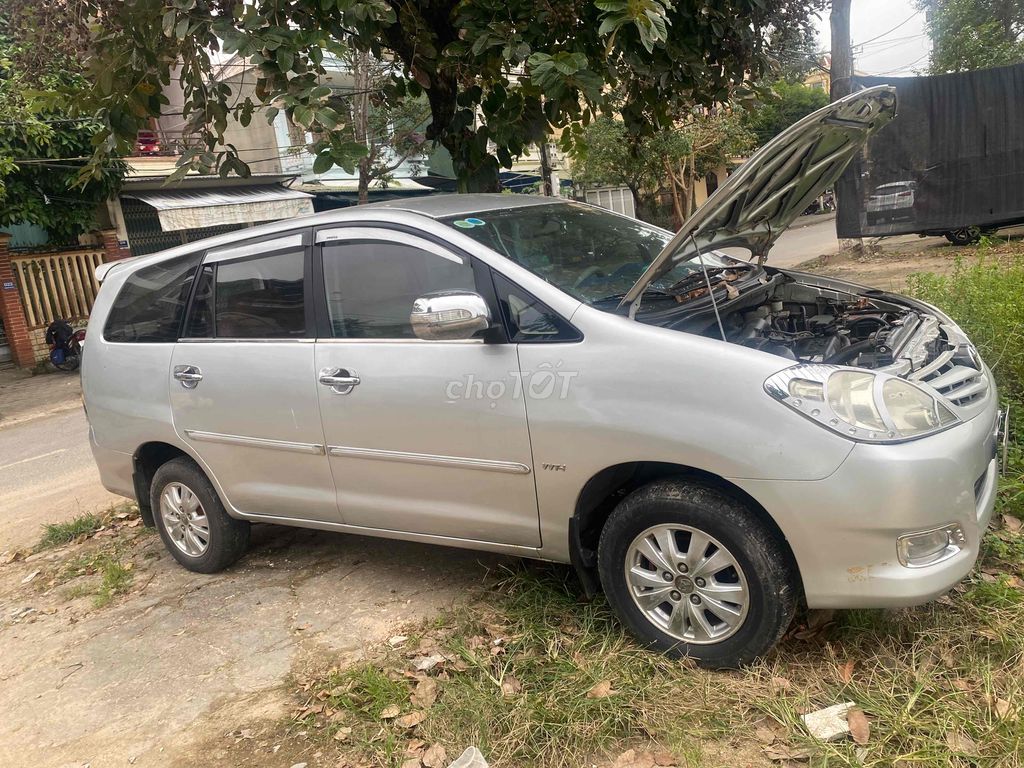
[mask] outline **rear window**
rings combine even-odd
[[[104,327],[103,335],[106,341],[124,343],[172,343],[178,339],[192,284],[202,255],[198,253],[158,263],[138,270],[126,280],[113,304]]]

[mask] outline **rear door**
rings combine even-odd
[[[305,230],[245,242],[206,252],[183,336],[175,346],[169,375],[175,431],[213,471],[231,505],[244,514],[272,518],[339,521],[333,483],[323,443],[314,372],[314,325],[311,304],[311,231]]]
[[[337,488],[339,510],[347,525],[529,547],[540,546],[539,524],[525,403],[519,383],[519,363],[516,345],[503,340],[427,341],[415,337],[409,318],[415,299],[435,291],[470,291],[494,298],[488,270],[465,255],[419,235],[381,228],[343,227],[319,230],[315,275],[318,285],[319,337],[316,344],[316,369],[325,381],[318,388],[325,437]],[[350,383],[337,386],[339,375]]]

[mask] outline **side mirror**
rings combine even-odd
[[[415,300],[410,317],[411,326],[417,338],[425,340],[457,340],[468,339],[490,327],[492,323],[490,311],[484,299],[476,293],[461,291],[447,291],[428,294]]]

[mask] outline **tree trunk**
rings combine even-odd
[[[353,125],[353,137],[356,142],[366,146],[367,155],[358,162],[358,205],[369,203],[368,192],[371,179],[373,150],[369,140],[369,121],[371,68],[370,53],[366,51],[358,51],[355,58],[353,75],[354,85],[354,95],[352,99]]]

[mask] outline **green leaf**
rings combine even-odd
[[[334,157],[328,152],[317,155],[315,158],[312,167],[314,174],[324,174],[334,166]]]
[[[164,35],[168,37],[173,36],[176,22],[177,14],[174,9],[170,9],[163,14],[162,21],[162,30]]]
[[[294,55],[292,51],[279,48],[276,53],[276,60],[281,71],[286,73],[292,69],[294,62]]]

